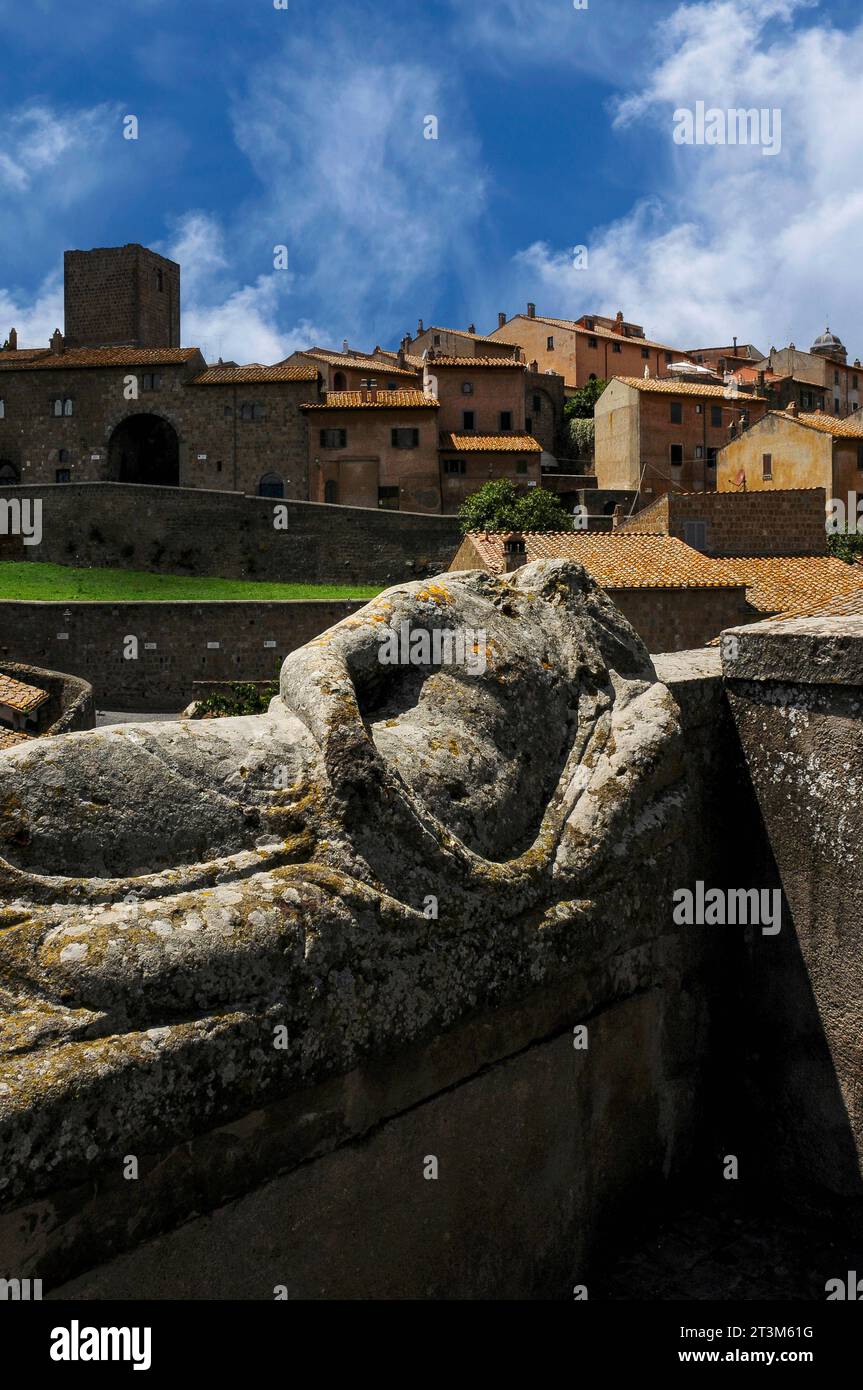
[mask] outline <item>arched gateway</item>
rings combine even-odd
[[[138,414],[125,419],[113,431],[109,445],[108,459],[111,478],[116,481],[142,484],[179,486],[179,441],[176,431],[168,421],[154,414]]]

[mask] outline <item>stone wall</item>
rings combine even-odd
[[[95,706],[92,686],[83,679],[53,670],[48,670],[21,662],[0,661],[0,674],[48,691],[51,698],[48,710],[49,725],[42,731],[43,735],[56,735],[93,728],[95,724]]]
[[[671,535],[694,545],[693,524],[704,523],[704,543],[697,546],[703,553],[718,557],[820,555],[827,555],[826,494],[822,487],[757,492],[742,491],[667,494],[645,509],[623,520],[617,529],[621,531]]]
[[[70,346],[132,345],[150,348],[180,346],[180,265],[136,244],[120,247],[106,247],[83,251],[66,251],[64,257],[65,337]]]
[[[860,872],[860,790],[863,785],[863,617],[799,619],[762,623],[727,634],[723,641],[723,661],[730,705],[790,909],[774,950],[753,957],[747,1011],[754,1064],[747,1075],[764,1131],[773,1138],[764,1151],[765,1170],[777,1184],[797,1189],[805,1201],[826,1191],[841,1208],[843,1223],[863,1237],[863,896]]]
[[[675,652],[703,646],[718,637],[724,628],[750,621],[759,614],[747,603],[744,588],[702,588],[684,589],[637,588],[609,590],[610,597],[632,624],[651,653]]]
[[[0,498],[41,499],[43,506],[43,537],[40,545],[24,545],[20,537],[0,537],[0,558],[99,567],[289,582],[386,585],[445,571],[460,541],[457,518],[289,501],[287,531],[274,529],[274,500],[227,492],[90,483],[0,489]]]
[[[98,708],[177,711],[193,700],[196,681],[277,681],[283,657],[363,605],[361,600],[294,602],[155,602],[106,604],[0,603],[0,661],[30,660],[53,668],[60,667],[91,684]],[[127,660],[128,638],[137,638],[137,656]]]

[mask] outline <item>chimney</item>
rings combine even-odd
[[[343,346],[342,350],[345,355],[349,355],[349,344],[347,339],[343,339]]]
[[[506,327],[507,317],[505,312],[498,312],[498,327],[501,328]]]
[[[476,325],[472,322],[468,327],[468,333],[476,336]]]
[[[624,319],[622,311],[618,311],[616,317],[614,327],[614,332],[621,335],[625,335]]]
[[[537,360],[533,360],[530,365],[530,371],[535,374],[539,374],[539,365]]]
[[[763,389],[765,385],[766,375],[764,370],[759,370],[757,376],[759,389]]]
[[[61,354],[64,350],[64,339],[58,327],[51,338],[49,346],[52,353],[57,354]]]
[[[405,368],[406,364],[406,355],[404,341],[403,341],[398,353],[397,358],[398,366],[401,368]]]
[[[421,318],[418,322],[417,337],[421,336],[424,332],[424,324]]]
[[[733,344],[735,356],[737,353],[737,349],[738,341],[737,336],[733,336]]]
[[[796,417],[798,414],[798,407],[796,401],[791,401],[786,408],[786,412],[789,416]]]
[[[529,302],[527,306],[527,317],[530,319],[534,319],[536,316],[536,307],[535,303]]]
[[[525,537],[519,533],[511,533],[504,538],[503,546],[504,552],[504,573],[511,573],[519,569],[526,564],[527,560]]]
[[[7,348],[10,351],[17,351],[17,330],[13,327],[9,332]]]
[[[612,530],[617,530],[624,519],[623,507],[622,504],[616,504],[614,508],[612,523]]]

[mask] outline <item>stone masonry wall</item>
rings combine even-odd
[[[0,559],[291,582],[388,585],[445,571],[461,540],[457,518],[289,501],[287,531],[274,529],[274,508],[280,504],[268,499],[227,492],[94,483],[0,489],[0,498],[43,499],[43,537],[40,545],[24,545],[20,537],[0,535]]]
[[[179,711],[195,696],[195,681],[276,681],[285,656],[363,605],[361,600],[305,602],[176,602],[102,604],[0,603],[0,662],[31,661],[52,669],[60,668],[91,683],[98,708]],[[128,660],[124,654],[129,636],[138,639],[138,656]]]

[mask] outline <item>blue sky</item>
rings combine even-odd
[[[271,0],[28,0],[0,0],[0,331],[15,323],[22,343],[43,342],[62,317],[62,249],[140,241],[182,261],[185,342],[202,344],[208,355],[270,362],[310,342],[395,345],[417,322],[494,327],[497,311],[518,312],[530,298],[548,315],[623,311],[653,334],[682,347],[739,337],[766,347],[791,339],[805,345],[829,320],[854,355],[863,354],[863,292],[856,251],[862,239],[863,37],[859,6],[843,0],[592,0],[580,11],[568,0],[292,0],[278,11]],[[672,141],[673,110],[699,100],[716,107],[759,106],[782,111],[782,149],[773,159],[752,148],[681,148]],[[273,270],[273,246],[288,246],[289,270]],[[122,139],[126,115],[139,118],[138,140]],[[588,247],[588,269],[573,268],[573,247]],[[438,140],[424,139],[424,119],[438,118]]]

